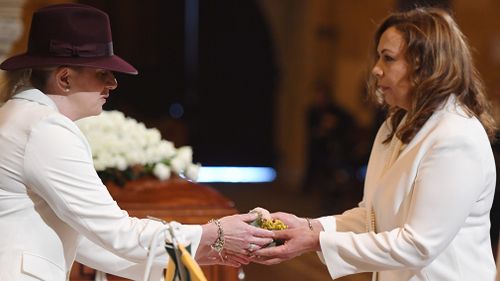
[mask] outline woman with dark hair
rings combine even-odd
[[[318,251],[333,278],[361,272],[373,272],[374,280],[385,281],[467,281],[471,280],[494,281],[496,273],[489,233],[490,223],[489,216],[495,189],[496,172],[490,141],[494,138],[495,126],[479,75],[475,68],[466,39],[451,16],[445,11],[435,8],[418,8],[412,11],[391,14],[381,24],[375,34],[374,62],[369,83],[370,93],[389,109],[388,117],[376,136],[369,161],[363,198],[359,206],[336,216],[329,216],[311,220],[284,213],[272,214],[289,225],[291,229],[275,232],[276,238],[287,240],[283,246],[255,251],[255,261],[267,264],[274,264],[309,251]]]
[[[145,269],[148,253],[152,251],[155,258],[151,280],[159,280],[168,258],[164,242],[153,248],[149,246],[156,232],[164,227],[160,221],[129,217],[127,213],[119,208],[99,178],[94,168],[90,148],[85,138],[73,121],[100,113],[106,100],[117,85],[113,72],[138,74],[135,68],[114,54],[108,15],[93,7],[77,4],[62,4],[42,8],[33,15],[27,52],[7,59],[0,66],[6,72],[4,85],[0,93],[0,162],[0,281],[36,280],[61,281],[67,280],[72,265],[75,259],[96,269],[135,280],[141,279]],[[219,264],[237,266],[248,263],[248,251],[257,249],[272,242],[272,232],[251,226],[247,223],[257,218],[256,214],[226,216],[203,225],[179,225],[179,238],[190,244],[196,261],[201,264]],[[167,242],[173,239],[165,232],[161,237]]]

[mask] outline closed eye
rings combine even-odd
[[[97,70],[97,75],[98,79],[100,79],[102,81],[106,81],[112,73],[111,71],[102,69],[98,69],[100,70]]]
[[[394,57],[387,55],[383,55],[383,60],[387,62],[391,62],[395,60]]]

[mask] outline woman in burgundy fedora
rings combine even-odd
[[[0,273],[0,280],[39,280],[66,281],[72,264],[75,259],[96,269],[133,279],[141,279],[148,254],[147,248],[154,234],[163,224],[153,220],[133,218],[119,208],[93,169],[92,156],[88,143],[73,121],[85,117],[99,114],[110,93],[118,86],[113,71],[137,75],[137,69],[114,54],[108,15],[92,7],[78,4],[62,4],[42,8],[33,15],[27,52],[7,59],[0,66],[5,72],[5,83],[0,92],[0,185]],[[246,223],[255,219],[257,214],[228,216],[204,225],[182,225],[180,232],[191,245],[199,264],[222,264],[236,266],[248,263],[248,248],[256,249],[271,242],[273,232],[253,227]],[[168,258],[163,246],[159,245],[153,275],[159,276]]]

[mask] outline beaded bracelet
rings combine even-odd
[[[214,223],[217,227],[217,232],[218,236],[214,243],[210,245],[211,249],[212,249],[218,253],[222,261],[224,261],[224,259],[222,255],[223,247],[224,249],[225,240],[224,233],[220,220],[216,219],[212,219],[208,222],[210,223]]]

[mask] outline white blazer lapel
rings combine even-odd
[[[373,153],[370,158],[369,169],[371,173],[367,175],[365,183],[365,200],[367,208],[367,231],[376,231],[376,206],[373,205],[373,199],[378,192],[384,192],[384,184],[393,180],[394,173],[390,172],[396,168],[400,169],[398,162],[402,161],[407,153],[420,144],[422,139],[428,135],[434,126],[439,120],[440,112],[446,108],[448,104],[456,100],[449,98],[444,107],[433,114],[410,142],[407,145],[394,135],[389,144],[382,144],[382,140],[386,138],[390,129],[387,122],[380,131],[375,143]],[[399,126],[403,125],[406,119],[405,115]],[[402,176],[398,173],[397,177]]]

